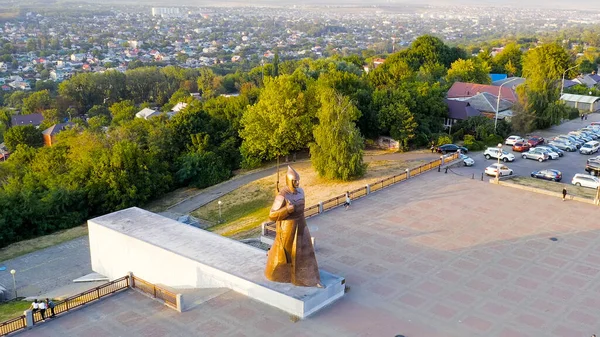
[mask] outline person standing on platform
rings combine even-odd
[[[562,199],[564,202],[567,194],[567,191],[565,187],[563,187],[562,194]]]

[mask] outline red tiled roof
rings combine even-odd
[[[466,98],[471,97],[483,92],[489,93],[498,96],[499,91],[500,87],[498,86],[477,84],[473,83],[455,82],[452,86],[448,92],[447,97],[450,98]],[[501,89],[501,98],[512,102],[517,102],[517,96],[515,92],[511,87],[507,86],[503,86]]]

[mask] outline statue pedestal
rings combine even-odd
[[[326,289],[301,287],[285,283],[270,282],[263,275],[266,261],[266,251],[184,224],[138,208],[130,208],[88,220],[91,260],[93,270],[112,279],[119,278],[131,272],[135,275],[152,283],[165,285],[174,289],[207,288],[228,288],[254,299],[278,308],[290,314],[304,318],[343,296],[345,287],[345,278],[320,270],[321,280]]]

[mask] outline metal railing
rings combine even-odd
[[[97,300],[101,298],[129,288],[129,276],[123,277],[78,294],[56,303],[54,309],[54,314],[57,315],[68,311]],[[33,314],[33,322],[34,324],[42,320],[42,316],[40,311],[35,311]],[[45,312],[45,318],[50,317],[52,309],[48,308]]]
[[[132,282],[132,287],[152,296],[154,298],[162,300],[165,304],[177,310],[177,294],[171,292],[161,287],[146,281],[133,275]]]
[[[10,333],[18,331],[26,328],[26,319],[25,315],[23,315],[3,322],[0,322],[0,336],[4,336],[9,334]]]
[[[317,204],[318,205],[314,205],[305,209],[304,214],[305,218],[308,218],[315,215],[319,214],[319,205]]]

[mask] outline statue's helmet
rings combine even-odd
[[[292,181],[298,181],[300,180],[300,176],[299,175],[292,167],[288,166],[288,169],[286,175],[286,185],[289,186],[293,186]]]

